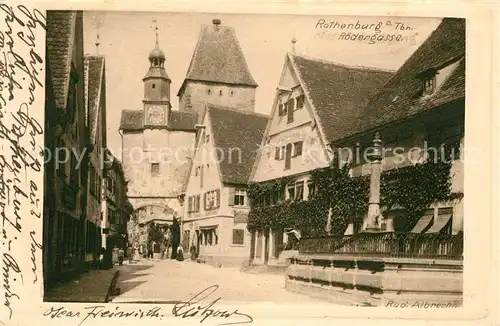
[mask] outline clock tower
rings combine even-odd
[[[144,126],[149,127],[166,127],[168,123],[171,106],[170,101],[170,87],[171,81],[164,67],[165,60],[165,56],[163,52],[159,47],[158,40],[158,29],[156,26],[156,41],[154,49],[149,54],[150,67],[146,75],[143,79],[144,85],[144,97],[143,101],[144,111]]]

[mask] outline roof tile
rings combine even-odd
[[[219,152],[224,153],[219,164],[220,169],[222,176],[222,182],[233,184],[248,184],[252,168],[266,128],[269,117],[264,115],[246,111],[224,108],[216,106],[208,106],[208,114],[210,118],[214,143]],[[230,151],[232,157],[229,157]]]
[[[408,118],[447,103],[465,98],[465,47],[465,19],[457,18],[445,18],[437,28],[403,65],[381,90],[359,113],[359,118],[351,133],[352,135],[370,130],[381,126]],[[439,69],[456,60],[462,60],[439,89],[429,97],[420,97],[421,81],[417,76],[430,69]]]
[[[387,82],[394,72],[380,69],[361,67],[353,67],[318,59],[308,58],[294,54],[288,54],[300,77],[303,86],[308,97],[312,102],[328,141],[343,137],[355,122],[357,110],[366,105],[368,101]]]
[[[186,80],[191,80],[204,81],[243,85],[258,87],[250,72],[233,28],[228,26],[211,26],[203,25],[200,34],[188,71],[186,75]]]
[[[71,51],[72,47],[71,43],[72,35],[74,32],[74,24],[76,16],[76,11],[47,11],[47,19],[46,40],[47,54],[49,61],[53,87],[55,105],[61,109],[66,107],[66,101],[67,85],[69,80],[71,57]]]

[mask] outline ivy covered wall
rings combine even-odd
[[[367,213],[368,205],[370,175],[351,177],[349,173],[350,165],[345,165],[339,168],[333,166],[312,171],[311,178],[315,185],[315,193],[306,201],[299,201],[283,200],[287,184],[293,179],[283,178],[265,183],[250,183],[248,191],[251,206],[247,226],[250,231],[290,228],[300,229],[304,236],[319,236],[328,234],[326,227],[329,214],[331,214],[331,224],[330,234],[343,234],[352,218],[361,218]],[[451,193],[451,160],[431,160],[427,162],[392,170],[384,171],[381,177],[381,210],[403,209],[406,213],[403,230],[410,231],[426,209],[436,202],[463,198],[463,193]]]

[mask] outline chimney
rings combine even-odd
[[[219,19],[213,19],[213,22],[214,26],[218,27],[221,23],[221,20]]]

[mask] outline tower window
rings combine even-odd
[[[222,96],[222,90],[220,90],[219,93],[220,96]]]
[[[156,84],[152,84],[152,88],[155,89],[156,88]]]
[[[160,168],[159,163],[151,163],[151,175],[155,176],[159,174],[160,170]]]

